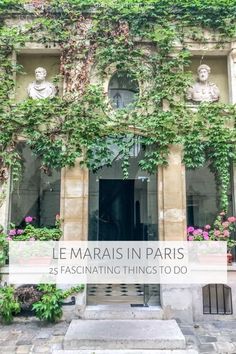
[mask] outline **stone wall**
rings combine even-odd
[[[74,241],[87,240],[88,236],[88,170],[85,168],[81,168],[79,160],[73,168],[63,168],[61,176],[61,210],[60,214],[63,220],[63,224],[62,224],[64,236],[64,240],[69,241]]]
[[[185,240],[186,238],[186,198],[185,175],[185,168],[182,162],[182,147],[177,145],[170,147],[170,153],[167,167],[160,167],[158,173],[158,203],[159,225],[159,239],[167,241],[174,240],[172,241]]]
[[[193,319],[196,323],[198,321],[231,320],[236,319],[236,264],[232,265],[234,266],[229,266],[228,269],[228,280],[226,285],[227,285],[231,288],[232,296],[232,303],[233,311],[232,315],[225,315],[207,314],[203,314],[203,301],[202,288],[205,284],[201,286],[202,285],[191,285],[192,299]]]

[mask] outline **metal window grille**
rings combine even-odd
[[[232,302],[232,294],[231,289],[229,286],[222,284],[208,284],[202,288],[203,294],[203,314],[216,314],[229,315],[233,313]]]

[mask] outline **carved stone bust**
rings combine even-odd
[[[211,102],[218,101],[220,96],[220,92],[216,84],[209,82],[208,79],[209,75],[211,71],[210,67],[207,65],[203,64],[199,66],[197,70],[198,74],[198,78],[196,82],[188,89],[186,97],[187,99],[197,103],[204,102]]]
[[[33,99],[40,99],[51,98],[55,96],[56,94],[56,90],[55,86],[51,83],[45,80],[47,73],[46,69],[42,67],[39,67],[35,69],[35,81],[29,84],[28,87],[28,96]]]

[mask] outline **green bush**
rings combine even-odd
[[[39,228],[34,226],[30,224],[27,224],[22,235],[15,237],[14,236],[14,241],[26,241],[32,239],[39,241],[47,241],[52,240],[57,241],[61,238],[62,234],[62,232],[58,227],[52,228],[43,227]]]
[[[63,313],[62,308],[63,300],[74,293],[79,292],[83,290],[83,286],[73,287],[67,290],[63,291],[62,289],[58,289],[55,285],[44,284],[37,286],[38,290],[43,292],[43,294],[40,301],[34,303],[32,308],[35,312],[37,318],[50,322],[54,322],[60,319]]]
[[[15,313],[16,314],[20,312],[20,304],[16,299],[14,293],[15,289],[11,286],[5,286],[1,288],[0,289],[0,316],[2,320],[5,324],[9,324],[13,321],[13,317]]]

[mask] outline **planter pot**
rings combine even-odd
[[[227,265],[232,266],[233,258],[233,256],[231,252],[228,252],[227,255]]]
[[[21,259],[19,260],[19,264],[24,266],[39,266],[37,265],[49,266],[51,262],[51,257],[46,256],[44,257],[32,257],[25,259]]]
[[[203,254],[198,256],[198,261],[201,263],[211,265],[211,264],[216,265],[216,264],[221,265],[225,264],[225,257],[220,254]]]

